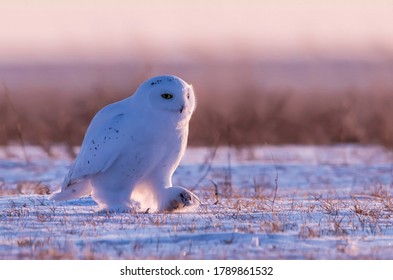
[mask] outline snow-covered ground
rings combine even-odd
[[[174,177],[174,184],[192,189],[202,200],[203,204],[193,213],[101,213],[91,197],[62,203],[54,203],[48,200],[48,194],[59,187],[73,158],[64,146],[57,146],[46,152],[38,147],[28,147],[10,146],[0,148],[0,259],[45,259],[49,258],[106,259],[393,259],[393,152],[378,146],[342,145],[336,146],[267,146],[239,149],[217,148],[189,148]]]

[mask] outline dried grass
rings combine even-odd
[[[245,146],[257,144],[299,144],[322,144],[345,143],[380,144],[387,146],[393,145],[393,119],[390,114],[393,103],[393,93],[389,90],[361,93],[349,91],[332,93],[328,92],[294,92],[283,90],[270,91],[252,90],[229,95],[219,92],[212,95],[202,89],[198,91],[198,107],[192,120],[189,139],[190,145],[206,146],[227,145],[229,140],[233,146]],[[87,127],[95,113],[105,105],[127,97],[130,93],[98,88],[93,92],[59,92],[55,94],[44,89],[38,91],[11,95],[13,103],[7,102],[5,93],[0,94],[0,145],[6,145],[21,139],[29,144],[37,144],[49,150],[50,146],[55,143],[66,143],[69,147],[80,145]]]

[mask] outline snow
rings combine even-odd
[[[49,153],[38,147],[25,147],[26,158],[21,147],[15,146],[0,147],[0,259],[219,259],[393,259],[393,209],[392,188],[393,182],[392,151],[378,146],[345,145],[333,146],[267,146],[238,149],[232,148],[189,148],[180,166],[174,176],[174,183],[193,190],[202,200],[203,204],[193,213],[106,213],[98,211],[98,207],[90,197],[61,203],[49,202],[48,194],[59,187],[73,159],[64,146],[52,147]]]

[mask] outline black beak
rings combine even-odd
[[[184,108],[184,106],[181,106],[180,110],[179,110],[181,114],[183,112]]]

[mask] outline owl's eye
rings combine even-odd
[[[161,97],[164,99],[172,99],[173,97],[173,95],[168,93],[163,93],[165,94],[161,94]]]

